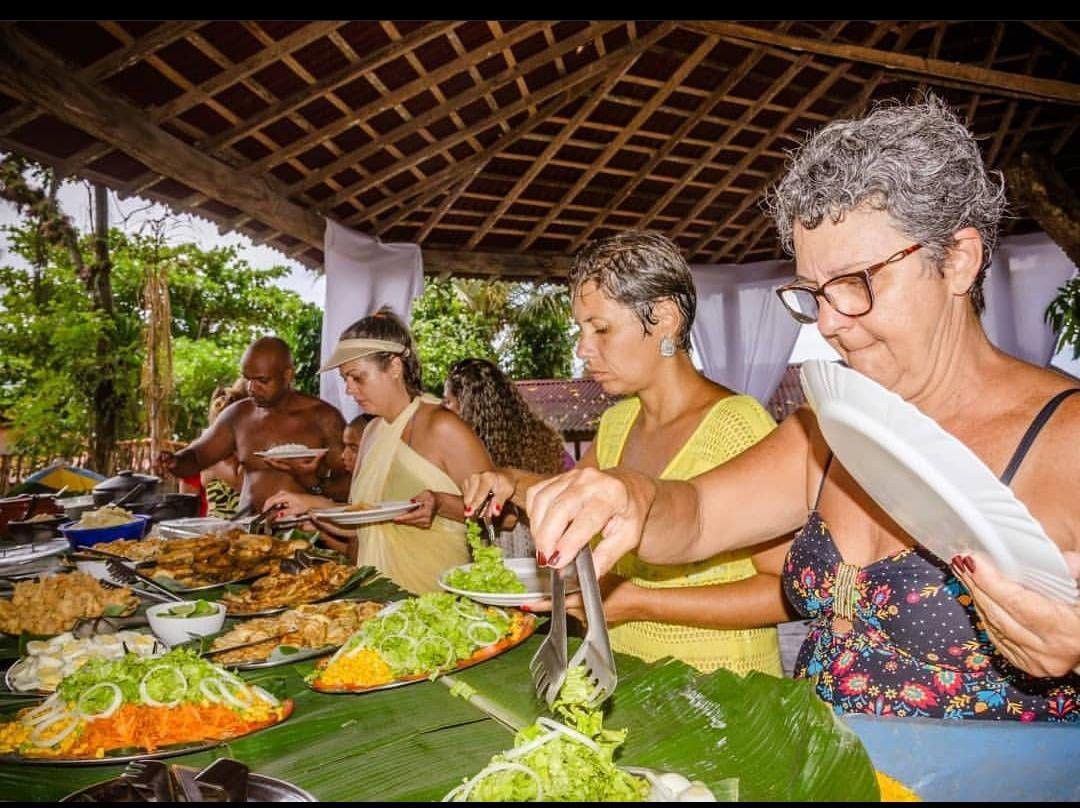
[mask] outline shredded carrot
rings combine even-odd
[[[274,708],[260,702],[240,713],[224,705],[186,702],[173,707],[152,707],[144,705],[125,704],[108,718],[96,719],[87,723],[76,743],[64,752],[65,756],[78,757],[97,757],[113,749],[137,747],[153,753],[160,746],[188,742],[220,740],[236,737],[283,720],[291,713],[292,702],[288,701]]]

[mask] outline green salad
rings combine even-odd
[[[447,573],[445,580],[446,585],[461,590],[470,592],[509,593],[522,593],[526,591],[526,587],[511,570],[507,568],[503,562],[503,550],[495,546],[487,546],[482,543],[480,525],[474,521],[469,521],[467,525],[467,541],[472,550],[473,562],[468,569],[457,568]]]
[[[483,770],[447,794],[443,801],[646,801],[652,788],[648,780],[618,768],[613,761],[615,751],[625,740],[626,730],[603,729],[603,710],[586,708],[590,690],[583,667],[570,668],[553,710],[564,722],[545,717],[516,732],[513,749],[495,755]]]
[[[481,605],[446,592],[435,592],[402,601],[397,609],[386,614],[368,619],[331,659],[328,668],[339,659],[349,657],[352,652],[365,648],[375,650],[391,669],[394,676],[425,674],[435,676],[456,666],[458,660],[470,658],[477,650],[495,644],[510,632],[511,616],[500,608]]]

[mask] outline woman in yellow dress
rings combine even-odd
[[[420,504],[416,509],[391,521],[369,524],[342,533],[349,536],[349,555],[359,565],[373,565],[401,587],[418,594],[438,590],[437,578],[445,569],[468,562],[461,483],[471,474],[493,468],[482,442],[458,416],[442,407],[438,398],[422,394],[420,366],[411,332],[393,312],[386,308],[347,327],[323,372],[337,368],[345,379],[346,391],[373,419],[364,430],[350,492],[350,502],[356,504],[408,499]],[[333,505],[332,501],[318,495],[281,492],[268,499],[267,504],[284,503],[283,517]],[[333,529],[320,519],[320,528]]]
[[[688,351],[697,298],[689,268],[672,241],[654,233],[631,231],[588,244],[575,258],[570,277],[574,316],[581,330],[576,353],[608,394],[630,396],[607,410],[601,418],[597,438],[578,466],[629,468],[667,479],[686,479],[721,464],[754,444],[775,428],[775,422],[754,398],[734,393],[702,376],[693,366]],[[743,673],[753,670],[782,675],[775,624],[789,618],[779,579],[782,556],[768,544],[752,555],[747,552],[722,554],[701,562],[676,566],[651,566],[629,553],[601,582],[613,649],[650,661],[671,655],[705,672],[721,667]],[[493,510],[498,514],[508,500],[523,509],[526,489],[542,477],[517,469],[504,469],[472,476],[465,483],[466,514],[494,489]],[[568,610],[584,619],[579,598],[568,598]]]

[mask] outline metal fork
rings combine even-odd
[[[550,569],[550,578],[552,609],[548,635],[530,662],[530,668],[537,695],[551,706],[558,695],[566,676],[567,666],[567,634],[564,581],[560,570]]]
[[[579,552],[575,560],[588,629],[582,643],[568,663],[568,668],[584,664],[586,677],[591,687],[590,706],[598,705],[604,701],[614,692],[618,678],[604,613],[601,589],[596,575],[590,546],[586,544]]]

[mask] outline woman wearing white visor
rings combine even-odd
[[[403,588],[418,593],[438,590],[436,579],[445,569],[468,562],[461,484],[471,474],[492,469],[492,464],[480,439],[457,415],[441,407],[438,398],[422,395],[420,362],[408,327],[388,308],[348,326],[322,372],[337,368],[345,381],[346,391],[366,413],[376,416],[365,428],[350,491],[350,504],[372,504],[392,500],[412,500],[420,506],[396,519],[348,529],[335,528],[320,521],[320,526],[348,537],[351,558],[359,565],[373,565]],[[285,504],[281,518],[336,504],[318,495],[279,492],[266,502]]]

